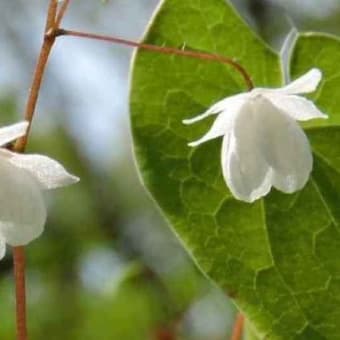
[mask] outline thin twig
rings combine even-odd
[[[76,37],[92,39],[114,43],[123,45],[152,51],[164,54],[168,54],[184,56],[198,59],[205,60],[215,61],[229,65],[236,69],[243,77],[247,87],[250,91],[254,86],[251,77],[244,67],[240,64],[234,60],[230,58],[218,55],[213,54],[196,52],[187,50],[183,50],[171,47],[163,47],[155,45],[142,43],[137,42],[125,39],[119,38],[103,35],[96,34],[63,29],[57,29],[55,33],[57,37],[58,36],[72,36]]]
[[[234,327],[232,335],[231,340],[241,340],[243,335],[244,321],[244,316],[240,313],[239,313],[236,318],[234,325]]]
[[[64,0],[62,4],[56,17],[55,23],[55,27],[58,29],[64,16],[67,10],[70,3],[70,0]]]
[[[17,340],[26,340],[27,338],[26,308],[25,280],[25,252],[23,246],[13,247],[14,272],[15,281],[16,285],[16,308],[17,318],[16,322],[17,334]]]
[[[17,152],[24,152],[26,147],[33,117],[44,73],[50,52],[55,41],[55,37],[48,34],[50,30],[54,28],[57,9],[57,0],[50,0],[47,15],[44,39],[34,73],[32,82],[26,106],[24,118],[30,123],[25,136],[17,140],[14,146],[13,150]],[[25,254],[23,246],[13,247],[14,272],[16,288],[16,313],[17,335],[17,340],[27,340],[28,337],[27,332],[26,296],[25,283]]]
[[[50,0],[47,15],[45,26],[45,33],[46,33],[54,26],[57,13],[58,5],[58,0]]]
[[[47,23],[53,22],[50,29],[46,29],[46,32],[35,69],[32,82],[30,89],[25,111],[24,115],[24,119],[29,122],[29,126],[25,135],[17,140],[14,146],[14,151],[19,152],[24,152],[26,147],[36,106],[42,81],[47,63],[50,53],[55,41],[55,36],[51,32],[51,27],[53,31],[54,23],[54,18],[48,18]],[[51,16],[55,15],[55,11],[50,9],[47,16]],[[54,9],[55,0],[52,0],[50,8]]]

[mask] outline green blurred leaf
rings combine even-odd
[[[76,334],[76,339],[86,339],[90,340],[98,338],[102,338],[98,331],[102,332],[103,338],[112,339],[140,340],[151,339],[152,331],[164,317],[164,313],[161,308],[162,301],[159,297],[157,289],[153,284],[147,282],[143,283],[124,282],[115,294],[108,295],[103,299],[99,299],[95,296],[85,296],[82,302],[83,320],[83,324]]]
[[[314,122],[305,126],[312,141],[315,158],[313,177],[302,191],[293,195],[284,195],[274,190],[266,199],[251,205],[234,200],[223,183],[220,167],[220,140],[211,142],[192,150],[185,145],[204,133],[212,121],[188,128],[182,125],[182,119],[196,115],[221,98],[243,91],[244,85],[240,76],[227,66],[175,56],[166,56],[139,50],[136,56],[132,81],[131,104],[131,116],[136,156],[145,183],[198,266],[227,292],[231,295],[261,336],[270,339],[337,339],[340,327],[336,321],[340,315],[339,301],[340,289],[339,281],[340,265],[337,260],[340,248],[339,223],[340,178],[337,170],[340,163],[339,138],[337,131],[339,106],[336,91],[339,87],[337,65],[340,54],[339,42],[330,37],[308,35],[299,39],[292,60],[292,72],[294,78],[314,66],[318,66],[325,72],[326,80],[317,95],[317,104],[332,116],[328,122]],[[208,52],[238,58],[250,73],[256,86],[275,86],[283,84],[279,57],[260,41],[241,20],[228,3],[223,0],[164,0],[145,38],[148,43],[178,47],[185,45],[186,49]]]

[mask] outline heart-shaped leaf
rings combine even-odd
[[[242,77],[228,65],[176,56],[163,55],[152,52],[139,50],[135,59],[132,81],[131,104],[131,117],[136,157],[145,184],[157,202],[176,233],[201,270],[230,295],[249,320],[254,331],[262,339],[338,339],[340,332],[340,300],[340,262],[336,258],[340,251],[339,206],[340,198],[340,156],[338,126],[340,119],[340,96],[335,93],[340,81],[336,72],[340,53],[340,43],[332,37],[305,35],[299,37],[292,55],[291,69],[293,78],[316,66],[324,71],[325,77],[317,97],[317,103],[330,117],[329,121],[312,123],[305,126],[313,147],[315,164],[312,178],[303,190],[293,195],[286,195],[273,191],[266,199],[249,204],[234,200],[223,181],[220,166],[221,140],[212,141],[194,149],[188,148],[187,143],[201,136],[211,124],[209,120],[190,127],[182,125],[182,119],[195,116],[220,99],[246,90]],[[282,86],[281,58],[255,36],[226,0],[164,0],[161,5],[147,34],[146,41],[150,43],[234,57],[249,71],[256,86]]]

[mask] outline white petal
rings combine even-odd
[[[268,93],[263,95],[270,100],[276,107],[290,116],[296,120],[303,121],[314,119],[326,119],[329,117],[320,111],[315,105],[312,101],[300,96],[292,95],[284,95],[272,93]]]
[[[46,219],[46,210],[39,184],[28,172],[13,165],[5,159],[0,159],[0,233],[6,240],[6,242],[12,246],[25,245],[37,237],[42,233]]]
[[[228,97],[216,103],[207,110],[206,112],[191,119],[187,119],[183,120],[183,123],[189,125],[201,120],[211,115],[216,114],[222,112],[238,112],[249,96],[249,94],[247,93],[244,93],[236,95],[229,97]]]
[[[283,94],[301,94],[310,93],[315,91],[322,77],[322,73],[319,69],[315,68],[313,68],[308,72],[304,75],[300,77],[286,86],[275,91],[280,92]]]
[[[229,138],[225,137],[222,149],[222,163],[223,175],[230,190],[235,197],[246,202],[251,202],[266,195],[272,186],[286,193],[291,193],[303,188],[311,173],[313,160],[309,143],[302,129],[294,119],[280,111],[266,98],[260,96],[245,105],[235,119],[233,130]]]
[[[0,128],[0,146],[2,146],[16,139],[25,135],[29,123],[27,121],[23,121],[18,123]]]
[[[308,180],[312,169],[313,161],[311,149],[307,138],[302,129],[294,119],[278,110],[271,102],[262,97],[260,107],[258,109],[258,116],[262,123],[259,129],[261,136],[261,140],[259,147],[263,156],[268,164],[272,169],[273,173],[272,184],[278,189],[286,193],[291,193],[296,191],[302,189]]]
[[[209,140],[214,139],[223,135],[227,135],[231,131],[234,119],[237,114],[237,112],[224,112],[219,115],[218,115],[209,131],[201,138],[199,140],[192,142],[188,144],[189,146],[194,147],[203,143]]]
[[[78,182],[79,178],[68,173],[62,165],[56,161],[46,156],[28,154],[30,155],[11,153],[12,157],[8,160],[16,166],[29,171],[36,179],[45,189],[52,189],[60,187],[65,186]]]
[[[233,131],[228,137],[227,134],[223,140],[221,160],[223,173],[226,182],[233,195],[238,199],[248,202],[252,202],[265,195],[270,191],[271,185],[272,172],[263,156],[259,147],[262,138],[259,131],[262,121],[258,119],[256,108],[254,104],[248,103],[243,106],[241,111],[235,119]]]
[[[5,256],[6,250],[6,242],[3,236],[1,234],[0,237],[0,260]]]

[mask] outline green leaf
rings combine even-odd
[[[325,72],[326,80],[318,94],[317,104],[332,116],[327,123],[315,122],[306,126],[315,154],[315,163],[313,177],[302,191],[292,195],[285,195],[274,190],[267,198],[250,205],[233,199],[223,181],[220,166],[221,140],[212,141],[194,149],[188,148],[187,143],[201,136],[211,124],[211,120],[189,127],[182,125],[182,119],[197,115],[219,99],[245,90],[245,85],[240,75],[227,65],[182,57],[165,55],[139,50],[135,58],[131,94],[131,118],[136,157],[144,182],[178,236],[201,270],[227,292],[245,314],[260,338],[273,339],[339,339],[340,326],[336,321],[340,316],[340,287],[339,283],[340,263],[337,258],[340,247],[338,220],[340,211],[337,207],[340,190],[340,178],[337,170],[340,165],[339,137],[336,126],[340,107],[337,103],[337,66],[340,50],[339,42],[330,37],[301,36],[292,55],[292,73],[294,78],[314,66],[318,66]],[[221,0],[164,0],[144,40],[149,43],[217,54],[236,58],[249,71],[256,86],[282,86],[281,59],[252,33],[227,1]]]

